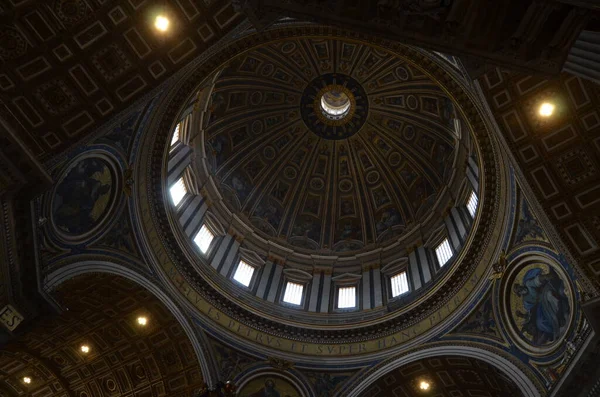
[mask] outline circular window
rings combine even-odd
[[[352,78],[342,74],[336,73],[322,75],[310,82],[303,92],[300,109],[302,118],[309,129],[321,138],[332,140],[346,139],[357,133],[363,127],[368,115],[368,99],[366,93],[360,84]]]
[[[323,94],[320,101],[322,110],[325,116],[333,120],[337,120],[341,119],[347,115],[350,109],[351,105],[351,101],[347,94],[342,91],[335,88],[331,88]]]

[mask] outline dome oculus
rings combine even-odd
[[[206,105],[209,112],[204,128],[203,162],[198,164],[197,175],[212,175],[222,196],[223,213],[242,213],[247,224],[262,239],[276,238],[278,243],[304,255],[315,250],[351,256],[350,252],[368,252],[375,246],[387,246],[402,236],[411,239],[410,229],[417,223],[424,230],[439,222],[439,218],[430,216],[432,209],[452,203],[454,199],[440,189],[450,183],[451,189],[458,189],[461,173],[451,173],[455,159],[463,154],[456,146],[456,136],[450,132],[457,114],[451,99],[442,94],[435,82],[419,73],[418,88],[407,89],[405,81],[389,73],[405,63],[402,59],[390,58],[386,68],[368,76],[358,71],[370,69],[364,63],[378,52],[368,47],[356,47],[371,55],[358,58],[343,71],[355,71],[352,76],[339,72],[328,73],[316,68],[307,80],[301,69],[282,61],[277,64],[278,76],[264,77],[258,65],[271,65],[274,59],[287,59],[275,46],[243,55],[218,77]],[[409,96],[422,97],[423,109],[407,110],[405,99]],[[331,53],[331,61],[343,57],[342,50],[348,43],[331,41],[327,48],[336,48],[339,54]],[[304,45],[294,44],[303,59],[309,59],[313,52],[305,52]],[[213,213],[219,214],[220,205]]]
[[[301,99],[301,114],[305,124],[312,132],[322,138],[330,140],[338,140],[350,138],[362,128],[368,116],[368,101],[366,93],[361,85],[351,77],[339,73],[323,74],[311,81],[305,89]]]
[[[335,86],[328,89],[321,97],[320,101],[322,110],[325,116],[333,120],[338,120],[344,118],[349,112],[351,105],[350,99],[341,87],[335,87]]]

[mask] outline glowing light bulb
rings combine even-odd
[[[419,384],[419,388],[424,391],[429,390],[431,385],[430,384],[429,382],[425,381],[421,381]]]
[[[550,103],[544,103],[540,106],[539,111],[540,116],[544,117],[548,117],[552,115],[555,109],[555,105],[554,105]]]
[[[30,377],[26,376],[22,378],[23,382],[23,383],[28,384],[29,384],[33,381],[32,380]]]
[[[80,348],[81,352],[85,354],[89,353],[90,349],[91,348],[87,345],[82,345]]]
[[[141,316],[137,318],[137,323],[142,326],[148,325],[147,324],[148,321],[146,317]]]
[[[160,31],[164,32],[168,30],[170,22],[169,19],[164,16],[160,15],[156,17],[155,22],[155,27]]]

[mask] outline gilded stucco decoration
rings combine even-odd
[[[16,0],[0,6],[14,20],[0,28],[0,88],[10,100],[0,100],[0,113],[52,177],[54,186],[31,206],[24,200],[19,205],[32,219],[6,218],[12,208],[3,203],[3,224],[25,224],[35,232],[13,234],[14,246],[26,241],[32,252],[4,245],[10,274],[35,263],[39,272],[15,272],[32,281],[52,304],[69,306],[68,315],[29,330],[27,313],[17,349],[0,351],[0,395],[73,396],[191,396],[207,382],[235,379],[242,396],[319,397],[420,396],[415,376],[434,379],[434,393],[515,396],[519,387],[527,397],[550,395],[571,370],[592,332],[580,306],[597,294],[576,267],[579,261],[590,276],[599,275],[600,218],[598,210],[599,88],[567,72],[553,78],[491,69],[474,84],[455,50],[464,43],[454,23],[481,17],[486,6],[470,0],[394,0],[333,2],[264,0],[276,12],[292,4],[330,17],[349,16],[336,27],[299,22],[309,14],[299,12],[256,31],[231,2],[214,0],[163,2],[177,29],[166,39],[146,26],[156,1],[53,0],[42,2]],[[183,174],[201,221],[213,223],[217,243],[205,258],[194,244],[195,220],[181,220],[186,209],[171,207],[168,186]],[[570,36],[588,15],[561,3],[551,12],[573,16],[561,31],[544,25],[538,38],[550,33],[563,48],[542,68],[539,57],[527,60],[534,70],[549,67],[558,70]],[[456,36],[443,48],[450,56],[401,44],[414,42],[404,33],[435,34],[440,25]],[[536,25],[517,18],[500,3],[496,6],[513,25],[491,13],[478,24],[495,34]],[[189,149],[185,173],[169,175],[169,165],[182,159],[169,145],[175,125],[185,115],[190,126],[177,149]],[[454,256],[445,268],[437,266],[434,248],[455,221],[464,230],[452,242]],[[245,290],[231,280],[239,258],[250,259],[257,269],[253,285]],[[356,287],[357,309],[342,311],[336,309],[336,288],[346,283]],[[392,298],[388,281],[394,271],[414,270],[407,294]],[[281,303],[286,281],[305,282],[304,299],[298,307]],[[159,322],[143,335],[130,320],[131,311],[144,311]],[[540,99],[558,104],[554,118],[541,120],[536,115]],[[480,205],[471,217],[462,207],[472,188]],[[87,360],[76,350],[82,338],[93,339],[92,354]],[[344,109],[339,118],[326,115],[320,98],[327,96],[330,106]],[[0,286],[0,296],[18,290],[19,276]],[[546,6],[533,1],[528,15],[545,15]],[[410,269],[415,257],[428,259],[423,268]],[[0,185],[13,190],[12,177],[0,176]],[[515,38],[522,54],[532,41]],[[101,274],[97,271],[120,274],[140,284]],[[25,374],[36,379],[30,389],[21,380]],[[8,144],[4,153],[14,157],[21,153]],[[513,188],[516,180],[527,185],[524,192]],[[351,21],[370,24],[364,32]],[[521,165],[515,177],[511,165]]]
[[[543,208],[541,212],[556,227],[564,247],[559,250],[566,253],[578,263],[583,274],[592,281],[585,290],[598,291],[597,277],[600,272],[600,263],[597,259],[600,242],[599,202],[600,176],[598,162],[600,151],[600,117],[597,110],[600,103],[599,86],[567,72],[551,76],[532,75],[493,68],[480,79],[483,96],[489,104],[494,118],[500,127],[499,131],[508,148],[514,155],[514,159],[523,171],[523,180],[532,190],[533,195]],[[541,119],[538,115],[539,106],[543,101],[554,103],[556,107],[556,115],[547,120]]]
[[[147,195],[138,198],[139,227],[152,250],[156,266],[188,303],[202,314],[211,325],[268,351],[284,351],[302,356],[354,357],[394,349],[417,340],[454,313],[488,275],[484,257],[491,260],[490,240],[495,221],[506,210],[498,198],[506,193],[500,189],[507,175],[497,172],[496,153],[485,123],[460,78],[423,52],[399,44],[377,39],[367,46],[359,37],[345,38],[347,33],[339,30],[328,30],[329,39],[322,38],[322,27],[314,26],[283,29],[243,37],[218,51],[209,63],[202,63],[171,93],[166,106],[157,112],[155,134],[146,136],[143,145],[156,148],[141,154],[136,180]],[[242,221],[257,218],[263,226],[233,227],[230,220],[219,218],[238,243],[250,250],[257,236],[281,243],[294,236],[292,213],[307,216],[310,208],[316,208],[313,218],[324,220],[320,228],[306,228],[297,234],[309,245],[297,247],[298,252],[333,247],[337,241],[359,243],[343,254],[352,257],[352,250],[372,249],[378,237],[376,223],[366,224],[371,219],[388,219],[392,208],[406,218],[406,223],[435,212],[436,200],[448,169],[442,161],[452,161],[453,119],[460,119],[462,136],[472,136],[473,153],[482,170],[479,214],[457,260],[442,276],[444,289],[432,288],[421,295],[415,304],[354,327],[307,326],[283,309],[263,311],[249,297],[244,304],[236,304],[238,291],[208,273],[213,271],[196,253],[174,222],[164,181],[163,157],[166,153],[172,129],[181,109],[204,96],[206,91],[210,93],[209,103],[190,119],[206,133],[207,157],[195,156],[194,161],[207,161],[214,178],[197,180],[198,170],[184,174],[195,194],[217,188],[222,194],[205,202],[211,212],[223,204]],[[377,78],[368,79],[363,85],[367,93],[382,90],[381,95],[374,95],[370,112],[373,121],[352,137],[355,142],[333,141],[318,142],[314,134],[306,130],[298,109],[303,79],[309,81],[320,74],[333,72],[334,62],[309,63],[314,56],[311,44],[320,42],[333,49],[345,42],[355,47],[353,58],[344,64],[348,73],[367,75],[378,72]],[[356,227],[362,230],[353,240],[335,240],[338,215],[322,216],[320,206],[338,185],[353,193],[362,207],[355,206]],[[278,201],[269,196],[278,183],[268,184],[265,178],[270,168],[281,173],[281,182],[297,184],[299,178],[306,178],[300,195],[280,195],[282,202],[272,217],[268,204]],[[388,200],[359,198],[356,188],[359,183],[386,192]],[[349,184],[330,184],[340,179],[337,164],[345,154],[348,158]],[[298,62],[287,64],[282,61],[283,44],[295,42]],[[408,92],[404,98],[385,93],[385,84],[406,85]],[[294,150],[314,160],[301,160],[294,173],[282,163],[292,161]],[[369,162],[383,166],[384,162],[392,164],[377,176],[362,171]],[[382,228],[382,232],[391,229],[391,242],[398,242],[403,230],[392,225]],[[393,171],[413,167],[415,178],[404,179]],[[257,76],[253,86],[239,86],[242,76]],[[329,166],[306,168],[321,156]],[[278,209],[290,219],[276,226]],[[262,88],[266,82],[272,82],[273,91],[268,97]],[[191,133],[194,143],[202,145],[204,135]],[[250,55],[254,58],[252,71],[243,71]],[[405,117],[400,124],[394,122],[394,112]],[[315,173],[327,169],[320,184]],[[193,87],[208,87],[213,83],[215,89],[198,91]],[[316,36],[310,40],[299,40],[296,36]],[[170,224],[174,233],[166,233],[165,224]],[[224,136],[222,142],[210,141],[220,135]],[[285,245],[295,250],[292,238]],[[370,68],[364,67],[364,61],[373,63]],[[361,150],[367,163],[361,163]],[[415,194],[416,200],[403,199]],[[212,83],[203,79],[213,75]],[[301,271],[313,271],[311,265]],[[444,156],[436,150],[443,147]],[[274,261],[282,256],[273,254]]]
[[[422,396],[424,392],[420,387],[420,382],[426,381],[430,384],[428,392],[435,395],[450,396],[461,396],[465,395],[493,397],[518,396],[522,395],[517,386],[503,373],[493,366],[480,360],[468,357],[438,356],[438,357],[419,360],[406,365],[383,376],[367,388],[361,395],[368,397],[377,397],[398,396],[415,397]]]
[[[153,19],[157,11],[157,4],[153,1],[46,0],[42,2],[18,1],[3,1],[0,7],[5,16],[0,27],[0,89],[8,99],[0,101],[0,114],[16,131],[37,160],[47,163],[77,145],[84,144],[98,132],[98,127],[107,123],[136,101],[146,101],[145,96],[156,94],[156,89],[175,73],[183,68],[221,39],[229,35],[243,24],[243,18],[228,1],[205,2],[201,1],[169,2],[162,5],[169,14],[179,16],[174,27],[177,33],[168,40],[162,40],[155,30],[148,28],[148,21]]]
[[[191,344],[181,326],[165,306],[154,296],[144,288],[118,276],[106,274],[86,274],[67,281],[51,293],[66,312],[61,316],[48,319],[45,323],[33,327],[21,337],[21,344],[0,352],[0,395],[13,396],[76,396],[80,397],[137,396],[191,395],[202,387],[205,379],[197,361]],[[137,316],[145,316],[148,320],[147,327],[140,327],[136,322]],[[79,350],[83,343],[91,349],[86,355]],[[21,380],[25,375],[31,378],[31,384],[24,384]]]
[[[452,201],[447,198],[460,185],[450,179],[454,169],[458,181],[465,170],[455,164],[464,161],[456,146],[455,120],[460,118],[451,99],[420,67],[385,51],[349,41],[316,38],[288,40],[263,46],[234,59],[216,79],[204,123],[204,141],[202,146],[207,165],[197,164],[199,179],[213,177],[223,197],[228,211],[248,218],[251,226],[264,238],[285,242],[305,253],[315,250],[339,255],[355,251],[368,252],[371,245],[385,246],[418,227],[425,237],[433,227],[430,216],[443,211]],[[320,98],[336,85],[348,91],[351,104],[348,115],[340,120],[329,120],[322,114]],[[202,173],[207,167],[209,175]]]
[[[554,378],[570,360],[567,341],[577,348],[577,334],[586,335],[580,318],[572,272],[565,263],[553,256],[557,279],[547,264],[533,277],[514,260],[524,250],[552,248],[538,214],[520,193],[515,193],[512,173],[496,171],[498,156],[466,88],[451,73],[419,50],[382,42],[372,48],[337,31],[338,37],[276,40],[259,34],[250,36],[214,55],[223,62],[199,68],[195,80],[186,80],[184,91],[165,94],[165,106],[147,106],[143,121],[138,111],[114,124],[106,134],[55,167],[60,186],[81,159],[94,158],[118,163],[116,194],[129,205],[127,209],[99,209],[99,223],[80,233],[85,237],[79,260],[111,259],[138,271],[148,271],[123,259],[123,253],[146,256],[158,277],[151,280],[169,289],[201,327],[219,335],[220,344],[211,352],[221,365],[216,378],[244,380],[260,364],[271,369],[249,394],[265,392],[267,386],[283,390],[279,375],[300,371],[307,373],[309,388],[323,396],[344,395],[347,385],[358,384],[371,372],[359,368],[386,364],[386,357],[416,349],[417,344],[439,343],[488,349],[490,356],[508,356],[515,348],[524,351],[523,358],[536,356],[533,365],[511,357],[510,361],[532,380],[536,387]],[[335,326],[335,313],[329,317],[332,324],[314,326],[310,313],[299,315],[244,294],[210,273],[211,267],[186,246],[191,242],[172,224],[162,162],[179,109],[196,100],[198,135],[181,137],[202,155],[193,159],[198,167],[186,174],[192,191],[206,195],[207,218],[222,223],[222,236],[230,236],[245,252],[256,250],[257,261],[279,261],[289,277],[313,273],[313,267],[288,266],[291,260],[257,248],[260,239],[279,244],[295,253],[346,256],[348,262],[377,248],[404,249],[410,254],[410,247],[398,248],[415,225],[420,223],[421,243],[428,238],[422,219],[446,215],[438,200],[454,201],[446,197],[452,172],[461,174],[467,156],[461,158],[456,142],[462,142],[484,173],[480,173],[480,207],[455,262],[423,294],[396,307],[382,306],[378,314],[360,321],[343,312],[344,326]],[[299,110],[304,86],[293,82],[295,77],[309,83],[322,74],[333,73],[336,62],[320,62],[307,68],[308,73],[280,60],[284,55],[317,53],[313,45],[322,45],[341,58],[346,44],[355,46],[355,56],[344,71],[361,82],[370,104],[365,124],[354,135],[342,140],[322,139],[308,127]],[[563,292],[570,318],[559,327],[555,340],[535,338],[527,321],[500,299],[500,291],[515,291],[514,284],[525,285],[535,278],[553,280],[549,287]],[[75,266],[76,259],[62,255],[80,240],[57,239],[53,218],[43,228],[56,251],[45,256],[52,269]],[[319,198],[318,213],[321,232],[312,239],[310,232],[294,233],[294,226],[313,196]],[[286,182],[296,194],[278,195],[283,209],[279,226],[269,212],[262,212],[279,182]],[[546,303],[532,299],[529,292],[511,297],[521,315],[533,317]],[[336,239],[337,226],[354,214],[362,234]],[[394,207],[406,222],[387,225],[380,235],[377,226],[382,214]],[[322,274],[350,279],[358,272],[335,262]],[[208,74],[205,70],[216,71],[205,99],[194,90]],[[248,228],[234,227],[220,213],[218,205],[239,217]],[[267,43],[238,55],[234,50],[260,38]],[[417,177],[409,184],[400,171],[410,164]],[[424,198],[416,195],[419,180],[432,186]],[[248,180],[249,191],[240,193],[235,174]],[[318,370],[308,365],[317,356],[330,359]],[[497,217],[507,216],[503,229],[491,236]],[[274,76],[290,77],[265,91],[265,82],[278,80]],[[378,200],[375,191],[382,186],[391,202]],[[255,58],[256,73],[244,69],[248,57]],[[358,267],[362,272],[387,264],[374,262]],[[332,365],[349,364],[346,372],[332,372]],[[346,205],[336,203],[341,194],[353,195]],[[306,153],[298,165],[293,163],[295,151]],[[375,62],[372,57],[381,57],[376,67],[364,68],[364,62]],[[92,166],[85,178],[104,175]],[[343,193],[341,180],[350,181],[352,187]],[[446,147],[447,158],[438,154],[436,147]],[[200,165],[205,163],[208,182],[202,177]],[[449,378],[459,383],[463,370]],[[91,193],[105,194],[104,189],[87,189]],[[434,146],[422,145],[430,135]],[[241,343],[250,355],[238,352]],[[42,206],[48,211],[53,197]],[[352,245],[336,250],[340,242]],[[318,28],[305,28],[308,32],[319,33]],[[502,264],[500,271],[488,264]],[[277,180],[269,182],[267,176],[273,174]],[[273,68],[260,69],[269,61]],[[125,178],[130,182],[128,189],[123,188]],[[285,177],[294,168],[294,178]],[[394,122],[405,123],[394,130]],[[457,133],[469,140],[459,141]],[[148,117],[156,117],[147,127]],[[463,126],[458,132],[455,120]]]
[[[147,276],[174,296],[199,327],[219,335],[224,344],[211,348],[220,366],[215,377],[246,380],[261,353],[271,372],[246,383],[241,389],[247,396],[274,390],[292,395],[284,375],[296,370],[309,373],[307,387],[319,396],[342,395],[373,373],[360,365],[378,368],[393,358],[436,344],[482,349],[493,357],[503,357],[532,380],[533,388],[551,390],[588,333],[579,311],[576,275],[566,260],[555,252],[539,211],[514,189],[514,174],[503,169],[506,165],[467,86],[440,61],[423,51],[378,39],[371,43],[342,31],[332,31],[313,26],[252,34],[218,50],[210,63],[202,63],[162,98],[162,106],[150,106],[120,120],[87,148],[54,165],[59,182],[52,197],[45,197],[41,210],[51,220],[41,225],[44,264],[54,271],[60,267],[75,267],[76,261],[112,261]],[[225,281],[195,252],[175,219],[166,188],[165,159],[174,125],[182,109],[193,105],[198,135],[182,137],[194,148],[194,169],[184,174],[191,190],[206,199],[207,219],[215,219],[223,229],[217,238],[229,238],[246,252],[255,250],[257,262],[275,262],[290,277],[300,274],[349,277],[385,267],[386,256],[370,254],[397,250],[410,255],[415,249],[404,241],[423,244],[440,230],[427,224],[428,219],[440,219],[465,190],[448,184],[454,174],[464,173],[467,156],[480,167],[480,206],[454,262],[414,299],[357,315],[333,313],[321,324],[312,321],[326,313],[297,313],[241,291]],[[322,139],[308,126],[299,109],[306,84],[337,69],[359,81],[369,102],[364,125],[342,140]],[[478,371],[490,371],[472,357],[462,361],[443,357],[442,373],[457,365],[448,379],[476,383]],[[83,205],[73,209],[60,192],[71,191],[88,195]],[[70,230],[64,211],[92,220],[76,224],[81,230]],[[435,358],[419,362],[430,374],[437,373]],[[203,100],[196,87],[203,84],[211,87]],[[380,378],[392,382],[403,377],[392,372]],[[309,265],[293,261],[293,255],[309,257]],[[318,264],[318,259],[335,257],[347,260]],[[314,368],[315,357],[327,357],[320,368]],[[63,254],[77,245],[78,255],[68,257]],[[330,372],[343,363],[348,371]],[[264,240],[273,250],[259,249]],[[545,323],[558,324],[548,332]]]

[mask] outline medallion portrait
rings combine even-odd
[[[302,395],[292,383],[282,378],[271,376],[262,376],[252,380],[243,386],[238,395],[241,397],[302,397]]]
[[[109,208],[114,194],[114,176],[108,163],[102,159],[96,158],[85,158],[77,163],[67,171],[66,176],[61,180],[56,189],[52,204],[52,214],[55,226],[64,234],[75,236],[85,234],[98,225]]]
[[[507,293],[510,293],[509,304],[511,319],[520,338],[533,347],[543,347],[552,345],[561,340],[569,327],[572,311],[572,296],[567,282],[561,271],[547,263],[533,263],[525,266],[520,269],[514,278]]]

